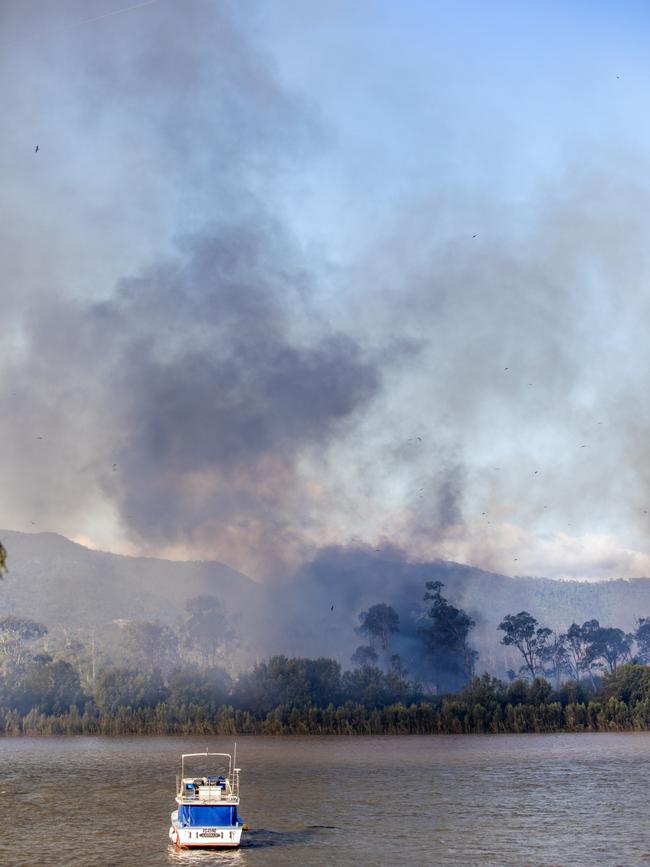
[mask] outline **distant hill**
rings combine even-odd
[[[516,656],[500,644],[501,633],[496,628],[506,614],[528,610],[544,625],[562,632],[575,620],[578,624],[595,617],[604,625],[614,625],[631,632],[638,617],[650,615],[650,578],[618,579],[595,582],[560,581],[541,577],[511,577],[448,561],[421,563],[408,562],[399,550],[380,550],[358,547],[324,549],[304,570],[293,598],[285,600],[287,617],[292,610],[295,624],[303,623],[301,612],[320,610],[329,613],[329,602],[336,604],[331,616],[344,621],[346,636],[343,646],[347,648],[363,641],[351,631],[358,623],[358,612],[377,602],[389,602],[398,611],[402,625],[411,622],[422,612],[425,581],[440,580],[445,586],[443,593],[455,604],[465,609],[477,623],[471,639],[482,655],[477,666],[501,673],[515,664]],[[325,616],[323,627],[319,632],[321,648],[333,630]],[[405,637],[399,650],[407,652],[407,642]]]
[[[130,557],[89,549],[54,533],[24,533],[2,530],[0,536],[8,551],[9,570],[0,584],[0,611],[28,616],[51,626],[95,626],[117,618],[158,620],[173,623],[183,614],[186,601],[193,596],[211,594],[230,600],[235,608],[246,604],[257,586],[250,578],[219,562],[176,562],[153,558]]]
[[[417,616],[421,611],[425,580],[439,579],[445,584],[445,595],[472,615],[477,624],[472,638],[481,654],[479,666],[501,674],[515,662],[511,652],[499,644],[498,624],[505,614],[527,609],[543,624],[559,630],[594,617],[602,623],[631,630],[639,616],[650,616],[650,578],[619,579],[589,583],[533,577],[514,578],[451,562],[410,563],[401,551],[388,549],[377,552],[366,547],[325,548],[288,585],[261,585],[221,562],[181,562],[125,556],[92,550],[53,533],[28,534],[1,530],[0,537],[9,551],[9,572],[0,583],[0,611],[30,617],[53,627],[100,626],[116,619],[146,619],[175,624],[183,617],[187,600],[206,593],[219,597],[236,620],[246,657],[250,660],[281,652],[293,655],[329,655],[348,667],[352,650],[364,640],[355,632],[359,612],[378,602],[388,602],[398,610],[404,631],[395,648],[406,654],[414,646]]]

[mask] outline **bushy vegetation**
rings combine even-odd
[[[6,708],[0,718],[0,732],[6,735],[66,734],[143,735],[180,734],[184,735],[285,734],[352,735],[379,734],[452,734],[643,731],[650,729],[650,667],[633,662],[620,667],[615,675],[606,675],[596,691],[588,684],[568,682],[557,691],[544,679],[506,683],[484,674],[455,695],[408,701],[347,700],[322,706],[311,703],[306,693],[267,709],[263,703],[252,710],[232,703],[244,697],[235,690],[224,704],[214,698],[186,701],[176,689],[161,689],[160,684],[143,682],[127,704],[72,703],[65,711],[57,704],[36,706],[24,713],[24,705]],[[268,665],[294,669],[313,662],[331,664],[331,660],[285,660],[270,660]],[[182,676],[175,679],[184,690]]]
[[[391,645],[404,627],[392,606],[379,602],[359,614],[357,632],[365,641],[351,657],[352,667],[345,671],[337,660],[274,656],[241,673],[226,670],[229,650],[238,640],[235,623],[215,597],[205,596],[188,600],[185,620],[176,627],[145,621],[115,621],[102,631],[50,634],[45,625],[12,614],[0,618],[0,734],[402,734],[646,730],[650,723],[650,618],[639,618],[634,634],[591,620],[559,634],[540,624],[528,611],[505,615],[499,627],[502,644],[520,655],[521,667],[509,672],[510,682],[473,674],[478,655],[470,640],[474,619],[445,598],[441,581],[426,581],[420,611],[406,628],[417,637],[412,657],[404,659]],[[4,548],[0,552],[0,569],[6,568]]]

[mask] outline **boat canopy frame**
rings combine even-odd
[[[185,779],[185,761],[187,758],[214,757],[228,758],[228,771],[227,776],[230,778],[235,765],[235,761],[230,753],[214,752],[209,752],[206,748],[206,751],[199,753],[189,753],[181,755],[181,779]],[[236,745],[235,743],[234,754],[236,760]]]

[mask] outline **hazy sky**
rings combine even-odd
[[[50,530],[112,551],[221,560],[259,579],[281,579],[325,545],[397,546],[412,560],[443,557],[506,573],[591,578],[650,574],[650,242],[650,140],[648,40],[650,9],[642,2],[418,2],[275,0],[229,3],[220,0],[0,0],[0,190],[0,272],[2,280],[0,527],[29,531]]]

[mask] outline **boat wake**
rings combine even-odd
[[[246,838],[241,844],[241,849],[279,847],[297,845],[312,842],[316,837],[320,836],[320,832],[327,830],[335,830],[335,826],[317,825],[310,825],[302,828],[279,831],[261,828],[248,831]]]

